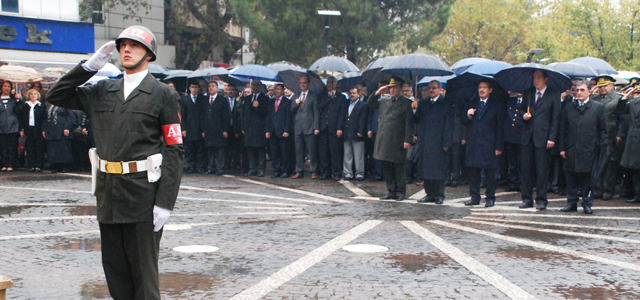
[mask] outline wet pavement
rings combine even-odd
[[[625,204],[624,199],[594,202],[594,215],[558,212],[565,202],[562,196],[550,194],[549,210],[517,209],[519,194],[500,190],[496,207],[487,209],[481,206],[469,208],[462,204],[467,198],[467,187],[448,188],[444,205],[418,204],[420,186],[408,185],[410,199],[402,202],[376,200],[384,191],[384,183],[379,181],[347,182],[261,178],[254,177],[193,175],[184,176],[176,207],[163,235],[160,256],[160,284],[163,299],[640,299],[640,205]],[[90,179],[83,173],[56,174],[15,172],[0,175],[0,274],[10,277],[15,285],[8,292],[8,299],[110,299],[100,262],[100,243],[94,198],[90,194]],[[370,253],[347,252],[342,246],[368,244],[387,247],[389,251]],[[215,252],[189,253],[177,251],[176,246],[201,245],[217,247]]]

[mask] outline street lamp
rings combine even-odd
[[[535,48],[528,51],[528,54],[526,62],[529,63],[531,62],[533,56],[540,53],[546,51],[543,49],[539,48]]]
[[[324,16],[325,21],[324,30],[324,56],[328,56],[328,47],[327,43],[328,33],[330,27],[328,23],[328,18],[331,16],[341,16],[341,12],[336,10],[318,10],[318,15],[323,16]]]

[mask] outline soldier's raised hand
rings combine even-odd
[[[113,52],[116,48],[116,44],[115,41],[109,41],[103,45],[84,63],[82,65],[85,70],[91,72],[95,72],[102,68],[108,62],[111,57]]]

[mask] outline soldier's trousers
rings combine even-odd
[[[153,233],[153,225],[151,221],[141,223],[111,224],[99,223],[102,248],[102,262],[110,294],[115,300],[144,299],[160,299],[158,272],[158,263],[159,245],[162,234],[162,230]]]
[[[383,174],[386,184],[389,193],[392,194],[406,196],[405,167],[405,163],[397,163],[386,161],[382,161],[382,166]]]

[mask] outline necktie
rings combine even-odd
[[[210,96],[210,102],[209,100],[210,105],[214,105],[213,104],[215,98],[212,96]]]
[[[276,100],[275,105],[275,112],[277,113],[280,101],[281,101],[281,97],[280,97]]]
[[[542,96],[541,92],[539,91],[538,90],[537,96],[535,100],[535,104],[537,104],[537,103],[540,99]]]
[[[304,92],[303,91],[300,105],[300,106],[301,111],[304,107],[305,102],[306,98],[306,92]]]
[[[196,101],[196,96],[194,95],[192,95],[192,101],[195,105]]]

